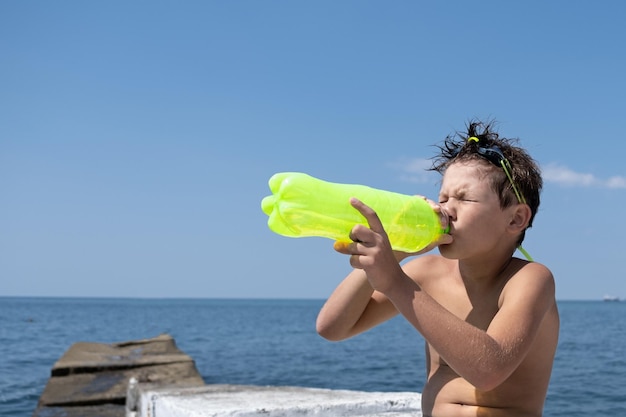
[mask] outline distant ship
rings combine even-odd
[[[606,295],[603,297],[603,301],[610,302],[619,302],[620,300],[620,298],[616,296],[608,295]]]

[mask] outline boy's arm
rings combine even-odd
[[[355,268],[336,288],[326,302],[318,315],[316,326],[317,332],[326,339],[335,341],[347,339],[365,331],[397,315],[398,311],[385,295],[378,291],[374,290],[370,284],[366,273],[363,269]],[[419,251],[411,254],[395,251],[389,253],[390,268],[397,271],[401,270],[400,262],[410,256],[426,253],[437,246],[438,241]],[[335,250],[345,254],[349,253],[351,243],[338,241],[334,245]],[[351,263],[357,260],[352,256]]]
[[[367,218],[370,227],[356,226],[353,230],[354,243],[346,253],[351,253],[351,265],[364,271],[371,286],[392,302],[395,307],[424,337],[454,371],[480,390],[491,390],[500,384],[513,373],[528,353],[543,319],[554,300],[554,283],[551,273],[540,264],[529,263],[511,279],[502,295],[499,310],[486,331],[478,328],[451,313],[428,294],[400,268],[394,265],[390,256],[391,250],[382,225],[372,209],[355,200],[352,204]],[[406,266],[422,265],[421,258]],[[408,271],[412,276],[419,275],[419,271]]]
[[[336,341],[349,338],[365,331],[397,315],[397,311],[391,302],[379,292],[373,290],[364,271],[359,269],[354,269],[335,289],[318,314],[316,325],[317,332],[326,339]]]
[[[318,315],[316,326],[317,332],[323,337],[330,340],[343,340],[363,332],[397,315],[398,311],[385,295],[373,289],[366,273],[361,267],[357,256],[351,256],[350,261],[355,269],[341,282],[328,299]],[[450,243],[451,237],[444,233],[438,241],[415,253],[407,253],[389,250],[386,259],[389,270],[401,271],[400,262],[410,256],[419,255],[430,251],[442,243]],[[334,246],[335,250],[344,254],[351,254],[351,249],[357,242],[352,243],[337,241]],[[359,200],[354,200],[352,204],[359,204]],[[355,240],[359,240],[355,237],[351,236]],[[435,203],[430,203],[436,207]]]
[[[526,356],[534,340],[543,319],[554,302],[554,282],[551,274],[542,264],[530,263],[523,268],[509,282],[502,295],[500,307],[486,331],[480,329],[456,316],[442,306],[407,276],[397,278],[396,284],[383,291],[396,307],[421,334],[455,372],[477,388],[486,391],[493,389],[506,380],[517,368]]]

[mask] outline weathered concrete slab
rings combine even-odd
[[[39,401],[41,405],[54,406],[93,405],[109,403],[118,404],[125,404],[129,378],[136,378],[138,381],[156,383],[169,386],[196,386],[205,385],[192,362],[185,362],[161,365],[144,366],[114,371],[105,371],[93,373],[83,373],[51,378],[43,391]]]
[[[201,387],[178,389],[164,387],[158,388],[142,387],[140,383],[136,417],[152,417],[156,416],[183,417],[286,417],[302,416],[333,417],[345,416],[350,417],[380,416],[391,417],[421,417],[421,397],[420,393],[404,392],[371,392],[294,387],[272,387],[229,385],[206,385]]]
[[[205,384],[196,368],[193,359],[178,349],[172,337],[168,335],[161,335],[155,338],[109,344],[85,342],[78,342],[72,345],[54,365],[51,371],[51,376],[41,396],[33,417],[79,417],[84,416],[121,417],[125,416],[125,405],[129,382],[132,377],[139,382],[178,387],[200,386]]]
[[[178,349],[172,337],[168,335],[160,335],[155,338],[109,344],[86,342],[78,342],[72,345],[53,366],[51,372],[51,376],[60,376],[78,373],[90,373],[106,370],[122,369],[147,365],[166,364],[180,362],[193,362],[193,359]]]

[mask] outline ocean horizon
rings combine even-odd
[[[424,339],[400,316],[368,332],[343,342],[328,342],[315,333],[315,319],[324,299],[181,298],[32,297],[0,297],[0,353],[4,359],[0,375],[0,417],[31,416],[50,375],[51,367],[73,343],[81,341],[110,343],[149,338],[165,333],[172,335],[180,349],[193,358],[206,384],[234,384],[292,386],[390,392],[406,391],[421,392],[425,379]],[[544,416],[626,415],[626,393],[622,387],[626,373],[626,301],[608,302],[600,300],[560,300],[561,333]]]

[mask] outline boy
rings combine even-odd
[[[354,198],[350,203],[368,220],[369,228],[358,224],[352,230],[349,243],[335,242],[335,250],[349,256],[353,270],[335,290],[320,311],[317,321],[317,333],[330,340],[342,340],[367,330],[400,313],[422,334],[426,342],[427,380],[422,393],[422,410],[424,417],[499,416],[541,416],[548,386],[558,339],[559,317],[555,299],[555,284],[551,272],[543,265],[513,257],[515,251],[521,244],[538,208],[542,181],[538,167],[525,152],[494,132],[492,123],[471,122],[466,132],[447,137],[432,168],[443,175],[438,205],[431,203],[436,209],[448,213],[450,229],[436,243],[415,254],[393,252],[375,211]],[[401,266],[399,262],[411,255],[423,254],[437,246],[441,255],[426,255],[415,258]]]

